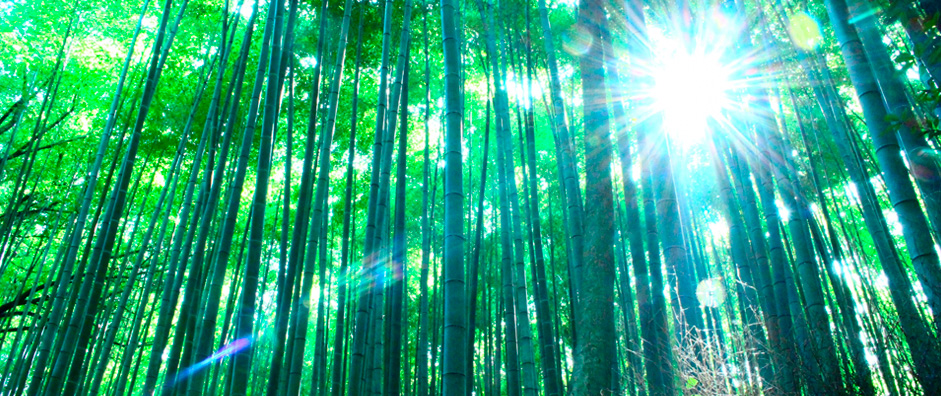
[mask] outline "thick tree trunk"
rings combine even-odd
[[[592,42],[579,61],[582,80],[582,97],[585,133],[586,194],[585,232],[584,266],[574,275],[581,280],[577,282],[578,308],[575,321],[577,330],[573,393],[583,395],[613,394],[611,387],[614,375],[616,340],[614,325],[614,281],[615,276],[613,246],[614,224],[613,191],[611,171],[612,147],[607,105],[603,47],[600,41],[602,32],[607,29],[607,19],[601,1],[584,0],[580,3],[578,21]]]
[[[459,29],[455,22],[456,0],[441,0],[441,5],[445,84],[445,154],[444,230],[443,279],[444,313],[444,338],[442,365],[443,373],[443,395],[462,395],[466,393],[466,344],[467,340],[466,305],[466,294],[464,278],[464,246],[463,225],[464,199],[462,178],[463,159],[461,149],[463,122],[461,86],[461,67],[458,37]]]

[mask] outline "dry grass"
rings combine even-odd
[[[716,335],[704,332],[691,331],[685,336],[685,346],[674,346],[674,354],[678,364],[679,388],[683,390],[683,394],[692,395],[762,395],[762,387],[771,385],[762,383],[756,365],[757,342],[746,332],[734,334],[725,334],[726,346],[721,347]],[[770,389],[764,389],[766,395]]]

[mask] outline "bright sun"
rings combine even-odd
[[[683,48],[659,54],[656,62],[660,65],[653,70],[654,85],[652,94],[656,110],[663,113],[663,127],[673,140],[683,146],[701,142],[706,135],[708,119],[720,117],[722,112],[729,104],[728,92],[731,87],[729,81],[729,70],[720,62],[719,54],[694,52],[690,53]]]

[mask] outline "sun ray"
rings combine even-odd
[[[730,73],[726,66],[720,63],[719,58],[716,53],[688,53],[682,46],[678,46],[668,53],[657,57],[663,61],[661,67],[655,72],[652,93],[655,109],[662,112],[664,117],[663,130],[670,135],[671,139],[682,144],[694,144],[702,141],[706,134],[708,119],[719,116],[729,105]]]
[[[645,57],[618,60],[623,66],[624,88],[615,92],[616,97],[631,104],[633,124],[656,116],[659,129],[681,153],[706,141],[713,133],[721,133],[739,144],[749,144],[753,146],[749,151],[754,151],[754,133],[743,129],[751,125],[756,125],[772,117],[770,107],[760,100],[776,87],[779,77],[774,67],[781,54],[767,47],[754,46],[743,36],[747,18],[717,7],[696,10],[686,19],[676,18],[647,26],[646,41],[642,44],[650,53]],[[627,31],[633,30],[627,18],[617,26]]]

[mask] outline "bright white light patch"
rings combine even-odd
[[[714,238],[723,238],[728,236],[729,231],[729,227],[727,223],[722,219],[717,220],[719,221],[713,222],[708,224]]]
[[[243,19],[248,20],[251,16],[252,12],[253,14],[254,7],[253,3],[248,1],[244,1],[239,9],[239,12]]]
[[[153,179],[153,184],[159,186],[164,186],[166,182],[166,181],[163,175],[159,172],[158,172],[154,174]]]
[[[314,57],[305,57],[300,59],[300,64],[303,68],[307,69],[315,67],[317,63],[317,59]]]
[[[787,221],[790,217],[790,211],[785,205],[782,201],[776,199],[775,204],[777,207],[779,216],[782,221]]]
[[[728,70],[719,62],[718,54],[689,53],[682,49],[658,55],[662,65],[654,69],[653,74],[655,85],[652,93],[658,110],[662,111],[664,116],[664,129],[680,144],[687,145],[701,141],[705,135],[708,119],[720,116],[722,109],[730,103],[726,93],[730,87]]]

